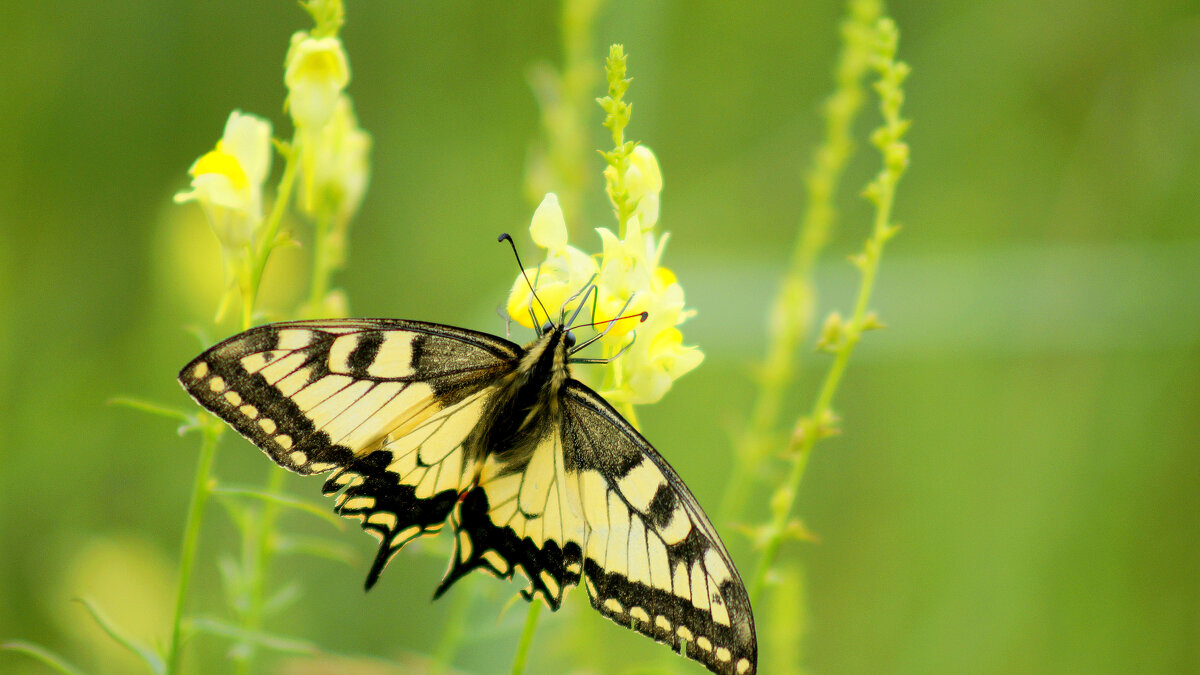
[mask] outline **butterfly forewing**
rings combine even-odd
[[[583,584],[592,605],[611,620],[666,644],[720,674],[741,675],[755,672],[757,659],[753,619],[746,591],[716,531],[682,481],[648,442],[596,393],[567,376],[561,326],[526,349],[492,335],[441,325],[399,320],[350,319],[280,323],[255,328],[214,346],[185,367],[178,378],[190,394],[288,469],[305,474],[333,472],[323,485],[340,515],[355,518],[382,543],[366,579],[368,589],[402,545],[451,523],[455,537],[454,559],[435,596],[440,596],[458,579],[477,568],[508,579],[519,569],[530,581],[525,597],[539,596],[557,610],[568,587]]]
[[[330,320],[270,324],[239,334],[206,351],[181,371],[180,380],[191,395],[257,445],[282,466],[305,475],[338,470],[325,484],[326,493],[341,491],[336,508],[342,515],[360,518],[364,528],[382,540],[381,549],[367,581],[371,586],[391,555],[410,539],[439,530],[473,470],[462,448],[497,379],[514,368],[521,348],[500,338],[441,325],[395,320]]]

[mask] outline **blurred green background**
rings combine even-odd
[[[757,609],[764,673],[786,672],[794,661],[815,672],[1200,672],[1200,43],[1200,13],[1195,2],[893,2],[909,78],[912,160],[894,211],[905,229],[885,253],[874,305],[890,328],[865,337],[838,395],[845,433],[818,446],[803,487],[798,513],[821,540],[785,548],[785,566],[806,583]],[[73,597],[94,596],[120,624],[149,642],[165,641],[181,533],[198,441],[177,436],[171,422],[105,403],[118,394],[189,406],[173,376],[202,346],[185,327],[210,325],[221,262],[198,208],[170,204],[194,158],[211,148],[232,108],[266,115],[286,135],[281,66],[290,33],[311,24],[293,2],[8,2],[1,27],[0,192],[0,636],[41,642],[94,672],[127,672],[136,667],[102,636]],[[655,148],[665,177],[661,226],[673,234],[667,257],[699,313],[684,332],[708,357],[659,404],[640,410],[644,431],[714,512],[753,390],[750,371],[764,351],[764,315],[803,210],[801,175],[822,132],[817,109],[830,87],[840,3],[611,3],[600,11],[595,30],[597,66],[610,41],[626,44],[635,110],[630,136]],[[533,207],[523,192],[526,151],[541,131],[526,75],[534,62],[560,60],[556,3],[351,2],[344,32],[359,120],[374,136],[372,185],[351,236],[351,268],[338,277],[356,315],[412,317],[501,332],[495,312],[512,280],[512,262],[494,235],[525,232]],[[446,541],[405,549],[369,596],[360,589],[375,543],[351,525],[339,533],[303,516],[288,516],[285,530],[326,534],[355,546],[357,565],[285,557],[274,568],[274,588],[299,583],[301,600],[266,628],[316,642],[331,652],[408,659],[454,634],[442,625],[457,602],[469,616],[453,666],[467,673],[508,672],[524,606],[497,614],[517,588],[477,575],[435,605],[428,600],[445,566]],[[542,614],[529,672],[633,673],[632,662],[689,674],[701,668],[595,615],[578,592],[558,615]],[[848,307],[856,279],[844,256],[860,247],[871,211],[855,196],[879,162],[864,142],[845,179],[842,226],[820,269],[821,313]],[[191,613],[223,616],[216,560],[237,551],[236,531],[214,503],[205,528]],[[228,433],[217,460],[221,479],[255,485],[274,469],[258,451]],[[265,309],[286,310],[303,292],[303,250],[276,262]],[[596,155],[588,223],[572,223],[576,243],[599,250],[589,228],[612,223],[600,201],[602,160]],[[227,641],[201,635],[188,648],[192,672],[223,672]],[[791,410],[805,411],[828,358],[807,353]],[[336,672],[348,663],[264,656],[262,672]],[[718,524],[745,574],[756,558],[727,521]],[[27,657],[0,651],[0,672],[46,673]],[[320,481],[289,476],[288,491],[317,503]],[[398,672],[377,661],[358,661],[359,672]],[[607,146],[595,108],[595,147]],[[766,489],[746,521],[765,514]],[[872,101],[859,138],[876,120]]]

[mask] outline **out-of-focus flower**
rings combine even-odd
[[[328,123],[317,132],[313,148],[314,160],[311,165],[313,197],[310,214],[332,219],[336,222],[345,222],[352,218],[360,205],[369,181],[369,153],[371,145],[371,136],[359,126],[350,98],[343,94],[338,99]]]
[[[192,177],[191,189],[177,193],[174,198],[177,203],[196,202],[202,207],[228,258],[239,256],[251,242],[262,221],[262,187],[270,168],[272,158],[270,121],[235,110],[228,119],[223,135],[214,149],[197,159],[189,170]]]
[[[316,131],[325,126],[333,116],[338,101],[350,78],[348,60],[340,39],[336,37],[315,38],[300,30],[292,36],[290,48],[286,58],[285,83],[289,91],[286,105],[297,128]]]
[[[634,214],[640,219],[642,227],[646,230],[652,229],[658,222],[660,203],[660,196],[663,186],[662,176],[655,154],[645,145],[637,145],[629,155],[629,163],[624,176],[624,186],[627,191],[629,201],[636,204]],[[610,165],[605,169],[606,183],[610,187],[616,183],[616,168]]]

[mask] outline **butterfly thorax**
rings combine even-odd
[[[477,439],[474,450],[477,457],[491,455],[503,460],[507,473],[523,470],[533,449],[555,426],[553,422],[558,416],[563,387],[570,378],[568,363],[567,331],[560,326],[556,326],[527,346],[512,372],[508,374],[500,385],[500,390],[484,416],[487,422],[478,426],[488,431]]]

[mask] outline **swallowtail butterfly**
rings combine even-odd
[[[394,555],[410,540],[439,532],[448,521],[455,537],[455,552],[435,598],[473,569],[510,579],[518,567],[530,581],[524,597],[538,596],[557,610],[568,587],[582,585],[593,608],[613,621],[666,644],[718,674],[743,675],[757,671],[756,637],[748,594],[716,530],[680,478],[652,446],[598,394],[571,377],[569,365],[580,346],[562,318],[537,330],[537,339],[524,347],[493,335],[445,325],[396,319],[344,319],[283,322],[256,327],[218,343],[183,368],[178,378],[188,393],[287,469],[302,474],[329,474],[322,491],[335,497],[335,512],[355,519],[382,543],[365,580],[368,590]]]

